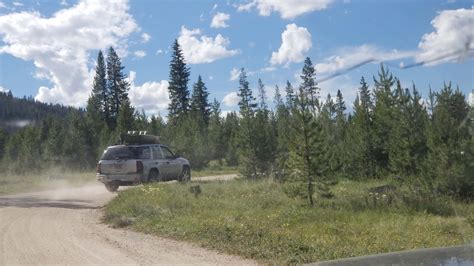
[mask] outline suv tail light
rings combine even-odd
[[[101,164],[99,163],[97,163],[96,168],[96,172],[100,174],[101,172]]]
[[[136,161],[136,167],[137,173],[142,173],[143,171],[143,165],[142,161]]]

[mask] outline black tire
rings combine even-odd
[[[148,182],[156,182],[160,181],[160,175],[158,170],[156,169],[151,169],[149,174],[148,177]]]
[[[110,192],[114,192],[118,190],[119,186],[120,185],[116,182],[110,182],[112,183],[107,183],[105,184],[105,188]]]
[[[191,170],[189,166],[183,166],[182,174],[181,175],[179,179],[180,182],[187,182],[191,180]]]

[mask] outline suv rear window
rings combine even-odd
[[[105,160],[126,159],[151,159],[151,157],[150,150],[148,146],[120,146],[116,147],[111,147],[107,149],[104,153],[101,158],[101,160]]]

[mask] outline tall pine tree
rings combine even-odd
[[[176,124],[177,120],[187,114],[189,110],[189,93],[188,86],[190,71],[185,62],[185,59],[181,47],[176,39],[172,48],[173,52],[170,64],[169,86],[168,88],[170,99],[168,120],[171,125]]]
[[[108,123],[111,129],[115,129],[117,124],[117,120],[121,105],[124,101],[128,101],[128,92],[130,88],[130,84],[126,80],[126,76],[123,72],[124,67],[121,64],[121,59],[112,47],[110,47],[108,52],[107,61],[107,77],[108,105],[110,116]]]

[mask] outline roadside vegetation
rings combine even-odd
[[[105,208],[105,221],[117,227],[128,227],[142,232],[194,242],[206,247],[270,263],[301,263],[394,251],[431,247],[462,245],[469,243],[474,237],[474,204],[456,202],[446,197],[428,198],[394,180],[381,180],[365,182],[342,180],[332,187],[333,198],[315,197],[315,207],[310,207],[304,199],[288,197],[280,183],[266,179],[257,181],[238,179],[238,180],[219,182],[194,182],[186,184],[156,184],[139,187],[120,192]],[[396,191],[377,192],[371,193],[368,189],[388,185],[396,187]],[[200,193],[190,187],[200,186]]]

